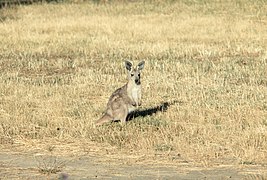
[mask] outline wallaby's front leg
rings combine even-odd
[[[141,92],[140,90],[138,97],[138,106],[141,106],[142,102],[141,97]]]
[[[129,104],[135,107],[138,106],[138,102],[136,102],[129,97],[127,97],[127,104]]]

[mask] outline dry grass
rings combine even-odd
[[[248,1],[181,1],[165,3],[161,1],[125,3],[113,3],[51,4],[24,6],[13,9],[1,9],[0,38],[0,97],[0,136],[2,144],[13,142],[9,139],[44,139],[49,138],[78,141],[82,138],[100,143],[112,145],[118,149],[118,153],[125,152],[136,154],[162,154],[182,157],[190,162],[206,165],[218,163],[253,164],[266,164],[267,156],[267,55],[266,51],[267,45],[266,16],[267,6],[264,1]],[[93,122],[99,118],[104,110],[109,96],[114,90],[124,84],[126,79],[123,61],[127,58],[137,61],[143,58],[146,62],[143,77],[143,107],[125,127],[115,123],[94,129]]]

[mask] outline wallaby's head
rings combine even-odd
[[[141,71],[144,67],[145,61],[142,61],[134,68],[132,63],[126,60],[125,62],[125,66],[127,70],[128,74],[128,81],[132,81],[133,82],[137,85],[140,85],[141,83]]]

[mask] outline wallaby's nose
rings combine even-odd
[[[140,83],[140,79],[135,79],[135,82],[138,86]]]

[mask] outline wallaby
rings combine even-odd
[[[107,108],[105,113],[102,118],[100,118],[97,122],[96,120],[96,125],[101,125],[104,123],[112,121],[119,120],[123,123],[125,123],[128,114],[133,111],[139,106],[141,105],[141,77],[140,75],[141,71],[144,67],[145,61],[141,61],[134,69],[132,63],[128,61],[125,61],[125,66],[127,70],[128,76],[128,81],[125,85],[118,89],[111,95],[107,104]]]

